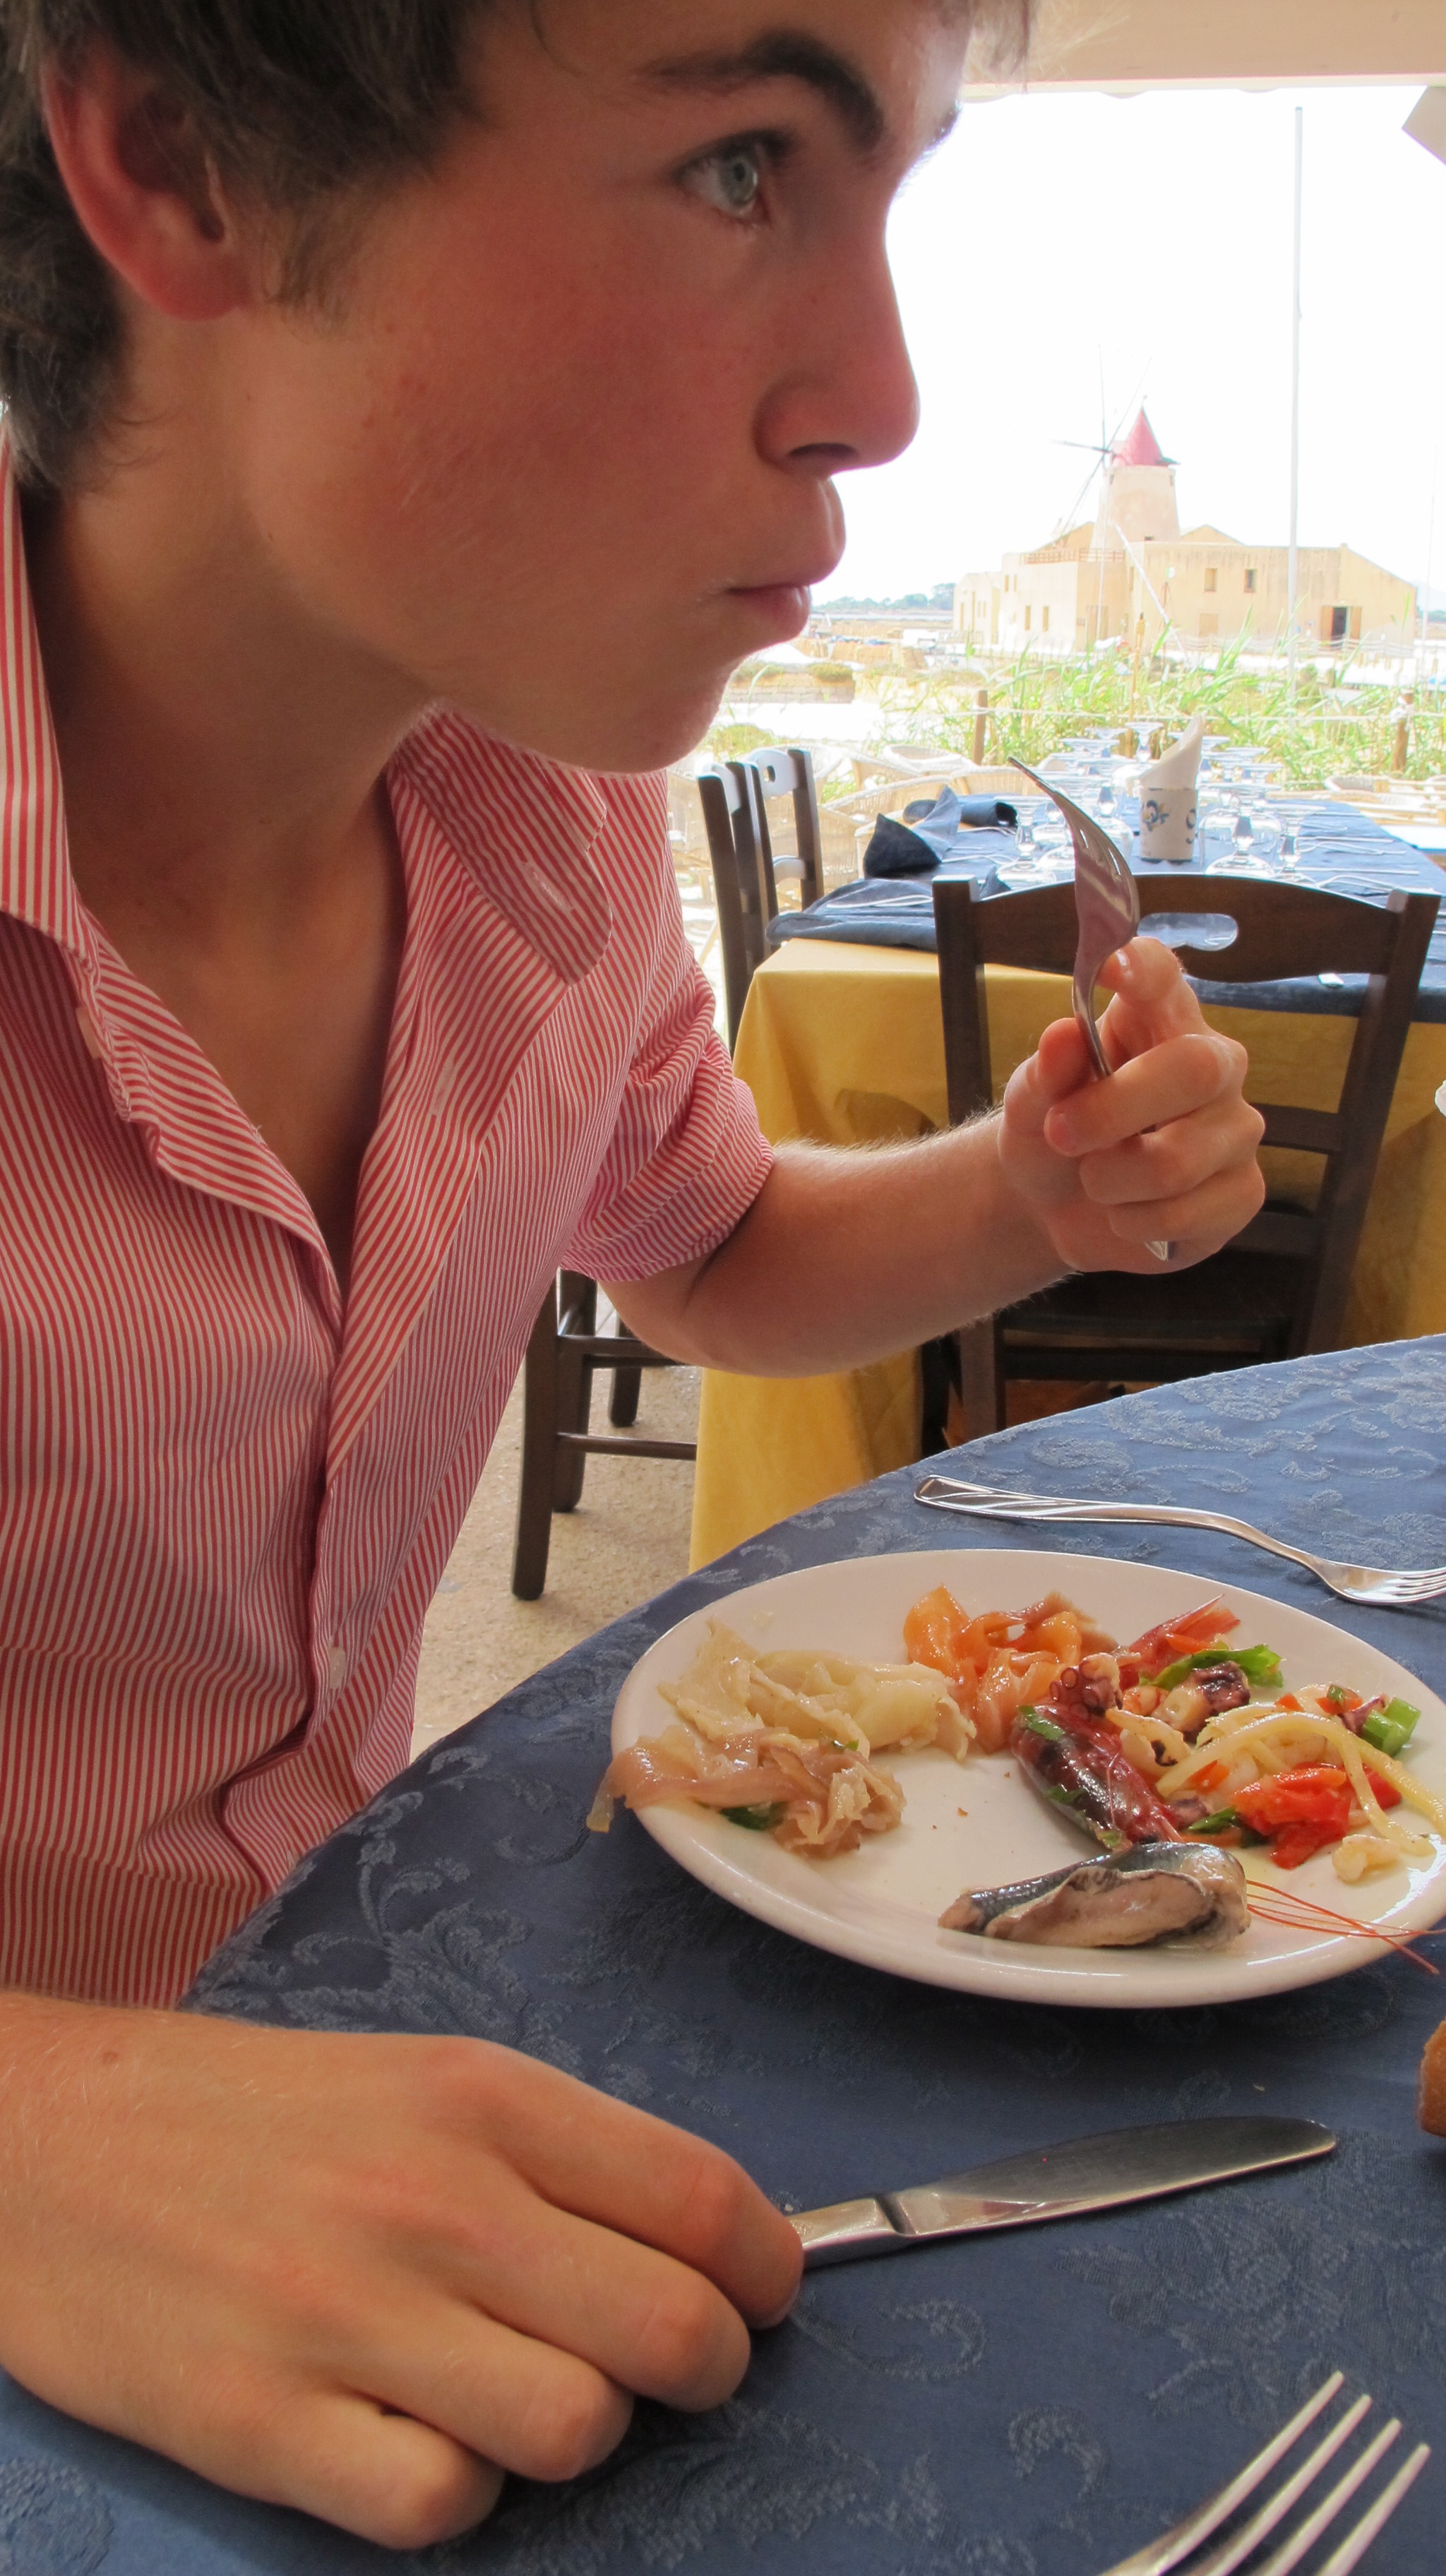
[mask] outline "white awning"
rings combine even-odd
[[[1034,0],[1035,32],[1025,79],[990,79],[982,62],[965,96],[987,96],[1018,88],[1126,90],[1170,85],[1293,86],[1312,83],[1398,84],[1446,82],[1446,9],[1441,0]]]

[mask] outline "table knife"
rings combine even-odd
[[[978,2234],[1119,2207],[1324,2157],[1333,2151],[1337,2140],[1323,2126],[1301,2119],[1261,2115],[1200,2118],[1094,2134],[993,2162],[923,2185],[790,2215],[805,2248],[805,2269],[895,2252],[941,2238]]]

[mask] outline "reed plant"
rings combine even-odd
[[[1120,733],[1132,726],[1144,745],[1155,729],[1171,739],[1200,712],[1208,735],[1259,749],[1277,765],[1283,780],[1300,789],[1323,788],[1332,777],[1392,772],[1402,703],[1400,689],[1357,679],[1350,660],[1323,671],[1313,660],[1301,664],[1293,693],[1285,668],[1248,669],[1243,638],[1205,661],[1160,654],[1139,660],[1107,647],[1058,658],[1030,652],[935,674],[871,673],[880,709],[879,740],[969,756],[973,746],[977,689],[989,690],[985,758],[998,764],[1013,755],[1035,764],[1074,736],[1103,727]],[[1433,689],[1408,709],[1405,776],[1423,781],[1446,771],[1446,702]]]

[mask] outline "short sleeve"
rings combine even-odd
[[[716,997],[688,947],[669,856],[649,969],[648,996],[607,1154],[594,1182],[566,1260],[592,1277],[619,1283],[646,1278],[704,1257],[730,1235],[756,1199],[772,1167],[773,1151],[762,1133],[751,1094],[737,1078],[715,1026]]]

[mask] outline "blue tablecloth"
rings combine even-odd
[[[782,913],[769,925],[768,942],[773,948],[797,936],[933,951],[936,942],[931,891],[935,873],[971,877],[986,898],[1008,891],[999,870],[1019,860],[1013,834],[998,829],[961,830],[938,871],[911,878],[864,879],[835,891],[807,911]],[[1350,804],[1276,797],[1271,807],[1297,835],[1296,880],[1379,901],[1392,889],[1446,894],[1446,874],[1432,859]],[[1203,999],[1221,1005],[1352,1017],[1359,1012],[1365,977],[1327,985],[1310,976],[1258,987],[1192,978]],[[1442,906],[1419,990],[1415,1018],[1446,1023],[1446,910]],[[1205,872],[1198,861],[1185,868],[1133,858],[1130,863],[1139,884],[1142,913],[1169,910],[1169,883]]]
[[[205,1971],[194,2000],[207,2011],[311,2027],[471,2032],[530,2051],[720,2141],[784,2204],[809,2206],[1098,2127],[1228,2109],[1304,2113],[1339,2129],[1341,2152],[1326,2165],[1185,2200],[812,2276],[792,2321],[764,2338],[737,2399],[701,2420],[646,2405],[616,2459],[566,2491],[511,2486],[494,2521],[471,2539],[400,2563],[451,2576],[1095,2576],[1226,2474],[1333,2364],[1438,2445],[1446,2436],[1446,2149],[1415,2129],[1415,2068],[1446,1991],[1408,1962],[1387,1959],[1327,1986],[1236,2007],[1116,2016],[988,2003],[891,1979],[818,1954],[754,1923],[680,1874],[632,1819],[600,1839],[582,1828],[619,1683],[649,1642],[684,1613],[777,1570],[859,1553],[1002,1543],[1123,1554],[1245,1584],[1337,1619],[1446,1692],[1446,1607],[1396,1614],[1337,1605],[1303,1572],[1230,1540],[1182,1531],[1025,1530],[947,1520],[912,1504],[912,1470],[839,1498],[742,1547],[542,1673],[420,1762],[298,1874]],[[1446,1562],[1446,1337],[1215,1377],[998,1435],[963,1454],[991,1477],[1050,1489],[1217,1500],[1327,1553],[1405,1564]],[[399,2561],[296,2516],[235,2500],[0,2383],[0,2569],[30,2576],[376,2576]],[[1435,2462],[1368,2563],[1385,2576],[1440,2576],[1443,2482]]]

